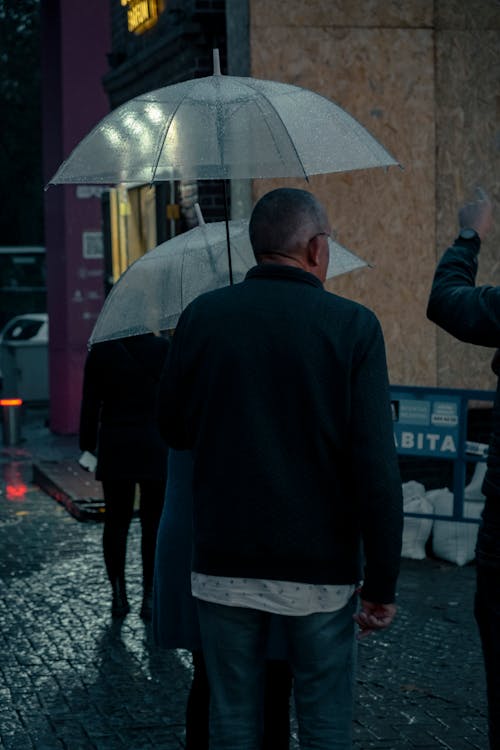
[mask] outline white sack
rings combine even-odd
[[[433,537],[432,546],[434,554],[438,557],[461,566],[466,564],[474,559],[478,528],[478,524],[456,521],[449,521],[435,520],[433,527]],[[453,493],[446,488],[426,492],[426,496],[433,506],[435,515],[451,515],[453,511]],[[484,503],[476,501],[464,500],[464,517],[471,518],[479,518],[483,509]]]
[[[469,484],[464,488],[464,500],[479,501],[484,503],[485,497],[482,492],[482,485],[485,475],[487,467],[486,462],[477,462],[475,468],[473,475]]]
[[[432,519],[425,518],[405,517],[404,520],[402,553],[402,557],[413,559],[425,559],[426,555],[425,546],[431,532],[433,523]],[[433,513],[433,506],[426,497],[425,486],[415,481],[410,481],[402,485],[404,511],[409,512],[430,514]]]

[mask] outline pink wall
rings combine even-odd
[[[84,258],[83,245],[84,232],[101,232],[101,209],[99,197],[88,195],[89,190],[71,186],[51,186],[45,193],[45,236],[47,255],[48,308],[50,331],[49,356],[50,401],[50,429],[59,434],[72,434],[78,431],[83,369],[89,336],[104,299],[102,258]],[[41,0],[43,93],[44,181],[48,182],[62,162],[81,139],[110,109],[101,81],[108,68],[106,54],[110,48],[110,17],[109,4],[100,0],[88,0],[84,3],[66,2],[62,0]]]

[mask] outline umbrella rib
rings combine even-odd
[[[171,115],[169,119],[159,145],[157,156],[154,163],[151,178],[150,185],[152,185],[155,179],[156,173],[163,149],[164,145],[170,129],[172,123],[176,115],[178,110],[185,100],[187,96],[186,93],[179,101],[177,105]]]
[[[308,176],[296,147],[292,139],[289,134],[284,121],[267,95],[262,92],[256,87],[251,85],[250,81],[243,79],[239,79],[240,84],[248,88],[253,92],[257,92],[267,103],[282,125],[287,138],[295,154],[306,181],[309,182]],[[280,153],[279,147],[273,132],[268,123],[264,117],[264,121],[267,128],[276,147],[278,153]],[[221,150],[221,144],[219,140],[218,144],[222,163],[223,161],[223,150]],[[257,97],[256,103],[262,113],[263,111],[258,98]],[[220,82],[217,81],[219,88],[220,90]],[[218,99],[215,104],[219,104]],[[242,100],[242,104],[244,104],[244,100]],[[225,78],[222,75],[222,80]]]
[[[330,105],[334,105],[351,118],[358,128],[369,136],[369,138],[365,145],[375,158],[376,157],[375,148],[373,141],[383,150],[392,161],[402,169],[402,166],[392,155],[365,127],[359,120],[332,101],[320,94],[313,92],[317,96],[327,101]],[[246,81],[243,84],[243,79],[240,79],[241,84],[249,87],[253,91],[257,91],[262,98],[266,101],[281,123],[296,155],[306,180],[309,181],[308,176],[304,168],[302,161],[293,141],[289,134],[285,124],[269,97],[257,88]],[[345,133],[349,132],[347,126],[340,119],[337,124],[343,128]],[[267,121],[265,121],[272,138],[276,142],[273,132],[269,127]],[[262,110],[258,99],[256,99],[257,106]],[[358,169],[361,167],[356,167],[352,169]],[[307,92],[307,89],[301,89]],[[299,89],[302,87],[294,87]]]
[[[272,103],[267,95],[249,84],[245,84],[253,91],[257,90],[260,96],[265,100],[276,116],[282,125],[285,133],[292,148],[295,153],[303,173],[306,181],[309,182],[308,176],[304,168],[301,158],[293,141],[288,132],[288,130],[281,116],[276,109],[273,103]],[[275,136],[266,119],[264,117],[264,121],[274,143],[275,143],[278,153],[280,152]],[[260,110],[263,111],[258,97],[256,103]]]

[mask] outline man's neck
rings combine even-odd
[[[275,250],[277,251],[271,251],[258,255],[258,264],[275,264],[296,267],[300,268],[303,270],[308,271],[307,265],[303,259],[298,256],[291,255],[281,251]]]
[[[272,264],[298,268],[313,275],[320,280],[323,285],[325,281],[317,271],[317,267],[311,267],[303,257],[293,255],[280,251],[270,251],[258,255],[258,265]]]

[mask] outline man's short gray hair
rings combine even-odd
[[[274,250],[280,250],[294,252],[317,232],[324,231],[327,224],[326,214],[322,206],[312,193],[304,190],[289,188],[278,188],[267,193],[256,203],[251,216],[249,226],[249,232],[253,251],[256,256],[265,254]]]

